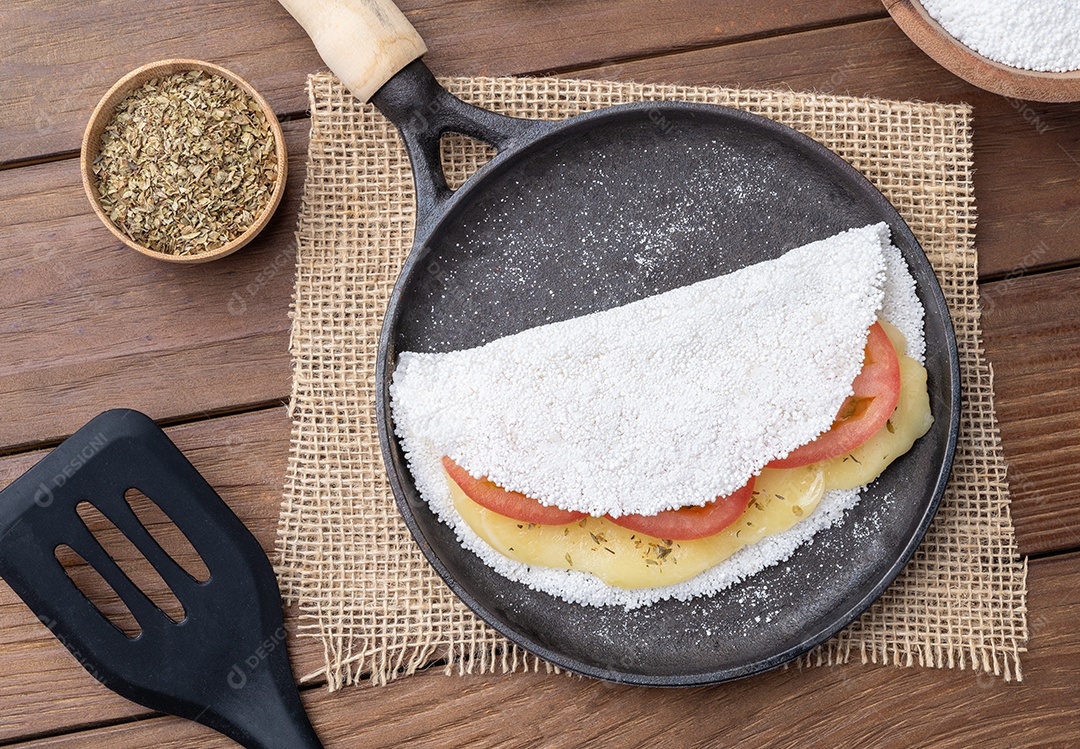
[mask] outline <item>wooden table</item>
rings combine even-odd
[[[690,690],[649,690],[544,674],[447,677],[438,666],[378,689],[364,685],[331,695],[316,681],[303,694],[327,747],[386,746],[886,746],[1080,746],[1080,594],[1080,473],[1080,318],[1076,296],[1080,286],[1080,106],[1015,102],[976,89],[939,68],[901,34],[877,0],[792,0],[753,4],[738,0],[403,0],[402,7],[429,44],[428,64],[439,74],[561,74],[642,81],[799,89],[973,104],[981,288],[986,352],[994,368],[1002,437],[1010,464],[1019,551],[1030,558],[1030,643],[1019,685],[968,671],[866,665],[779,671],[738,683]],[[324,68],[303,32],[273,0],[119,0],[67,3],[9,0],[0,8],[0,296],[0,404],[0,485],[5,485],[97,412],[119,406],[139,408],[158,420],[270,551],[272,547],[288,449],[289,325],[293,240],[307,134],[305,74]],[[147,61],[190,56],[224,64],[250,80],[269,99],[283,121],[291,154],[289,192],[268,231],[247,250],[209,267],[177,267],[143,258],[119,245],[94,217],[79,182],[77,148],[96,99],[123,73]],[[0,745],[47,747],[224,747],[232,744],[201,727],[153,714],[112,694],[86,674],[6,586],[0,584]],[[310,673],[322,664],[321,646],[311,639],[291,639],[295,672]],[[229,304],[239,290],[247,306]]]

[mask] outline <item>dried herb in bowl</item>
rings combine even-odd
[[[157,76],[131,92],[117,107],[101,135],[101,148],[92,165],[102,209],[116,227],[133,241],[153,251],[171,255],[196,255],[216,250],[243,234],[256,222],[269,203],[278,177],[274,131],[258,102],[231,80],[198,69]]]

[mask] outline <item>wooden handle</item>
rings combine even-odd
[[[366,101],[397,72],[427,51],[424,42],[406,18],[391,0],[278,0],[304,28],[330,69],[359,100]]]

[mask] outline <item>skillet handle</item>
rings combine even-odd
[[[391,76],[427,52],[426,45],[411,24],[391,0],[278,0],[305,29],[322,57],[331,70],[358,99],[366,102]]]
[[[416,241],[421,243],[451,195],[442,170],[440,139],[446,132],[456,132],[482,140],[502,152],[533,140],[552,127],[554,123],[503,116],[465,103],[442,88],[420,58],[427,48],[411,24],[390,0],[278,0],[307,31],[327,65],[358,100],[370,101],[399,128],[411,160],[417,195]]]
[[[410,158],[417,194],[417,239],[422,241],[429,220],[439,216],[443,205],[454,192],[447,185],[442,166],[441,137],[450,132],[463,134],[480,140],[492,146],[500,153],[511,150],[534,140],[554,126],[555,122],[511,117],[474,106],[459,99],[442,87],[424,63],[417,59],[407,65],[374,94],[371,101],[400,131]]]

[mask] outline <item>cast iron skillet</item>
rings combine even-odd
[[[655,686],[704,685],[754,674],[785,663],[828,639],[867,609],[903,568],[921,541],[944,492],[954,452],[959,416],[958,362],[951,320],[930,264],[901,216],[867,180],[830,150],[795,131],[767,119],[724,107],[672,102],[622,105],[557,122],[511,119],[465,104],[442,89],[421,61],[411,61],[379,88],[370,100],[398,126],[412,160],[418,203],[415,242],[387,306],[377,362],[378,425],[386,468],[402,516],[432,566],[468,606],[507,638],[560,667],[605,680]],[[914,276],[926,316],[927,366],[935,422],[929,433],[867,490],[841,524],[821,533],[786,561],[711,597],[662,602],[638,610],[574,605],[500,577],[462,547],[419,496],[391,422],[388,389],[398,351],[447,351],[475,346],[534,326],[616,306],[781,255],[791,249],[849,228],[886,221]],[[448,132],[462,133],[494,145],[499,153],[455,192],[448,189],[439,164],[439,137]]]

